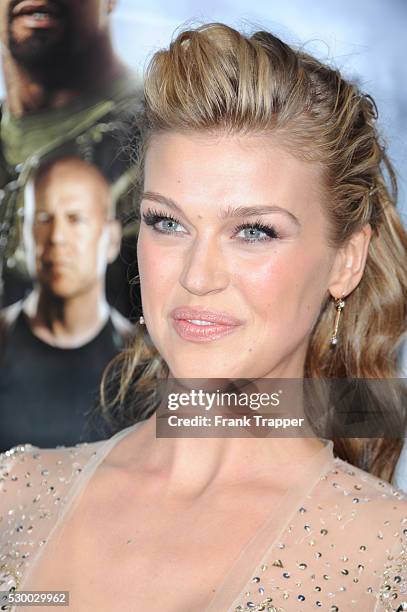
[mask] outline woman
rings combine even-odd
[[[180,34],[168,50],[154,55],[145,81],[146,125],[138,250],[144,321],[155,350],[141,336],[122,375],[124,398],[136,369],[145,368],[137,386],[145,391],[157,373],[167,370],[175,379],[287,379],[333,377],[389,378],[395,375],[395,354],[405,327],[406,268],[407,238],[385,183],[381,165],[391,168],[377,138],[373,103],[335,71],[262,31],[248,39],[229,27],[217,24]],[[403,496],[388,484],[333,456],[332,443],[315,438],[155,438],[155,415],[120,432],[108,441],[69,449],[41,450],[28,446],[15,448],[3,457],[1,557],[5,589],[69,591],[72,610],[133,610],[200,611],[393,610],[405,608],[407,503]],[[343,439],[335,445],[340,455],[390,477],[400,447],[383,440],[366,443]]]

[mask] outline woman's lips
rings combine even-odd
[[[232,316],[221,312],[206,310],[200,310],[181,307],[173,310],[171,316],[174,322],[174,327],[179,336],[186,340],[198,342],[210,342],[221,338],[234,332],[243,322]]]

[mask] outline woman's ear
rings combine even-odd
[[[109,234],[108,259],[108,263],[113,263],[119,254],[120,250],[122,235],[122,228],[120,222],[114,219],[108,222],[109,224],[108,228]]]
[[[366,223],[361,229],[353,234],[344,246],[339,249],[335,257],[331,271],[328,290],[333,297],[347,296],[357,287],[363,275],[367,257],[369,244],[372,232],[370,224]]]

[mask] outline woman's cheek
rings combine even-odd
[[[246,298],[255,310],[269,312],[271,306],[274,305],[281,307],[284,303],[288,296],[287,292],[292,290],[292,286],[296,276],[290,268],[289,262],[283,260],[274,254],[258,256],[257,258],[250,262],[239,262],[239,266],[235,266],[236,272],[236,284],[246,296]]]
[[[171,249],[166,246],[161,246],[159,242],[148,236],[141,234],[139,239],[138,248],[138,261],[141,284],[141,288],[143,304],[153,306],[157,311],[161,312],[172,290],[176,287],[179,277],[180,259],[177,248]]]

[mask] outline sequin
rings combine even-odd
[[[373,610],[377,600],[382,606],[380,612],[407,609],[407,514],[405,497],[386,483],[362,472],[337,459],[333,459],[322,474],[315,476],[314,485],[284,518],[285,527],[278,530],[275,542],[270,542],[267,554],[259,554],[258,566],[254,562],[247,573],[247,584],[242,584],[239,598],[227,608],[236,612],[289,612],[302,609],[301,602],[305,602],[305,609],[320,609],[336,612]],[[46,557],[49,534],[67,503],[71,492],[77,489],[77,485],[92,462],[98,460],[100,443],[50,451],[24,445],[12,449],[0,457],[0,591],[19,587],[40,551]],[[132,540],[123,537],[123,547]],[[362,491],[361,497],[355,497],[355,491]]]

